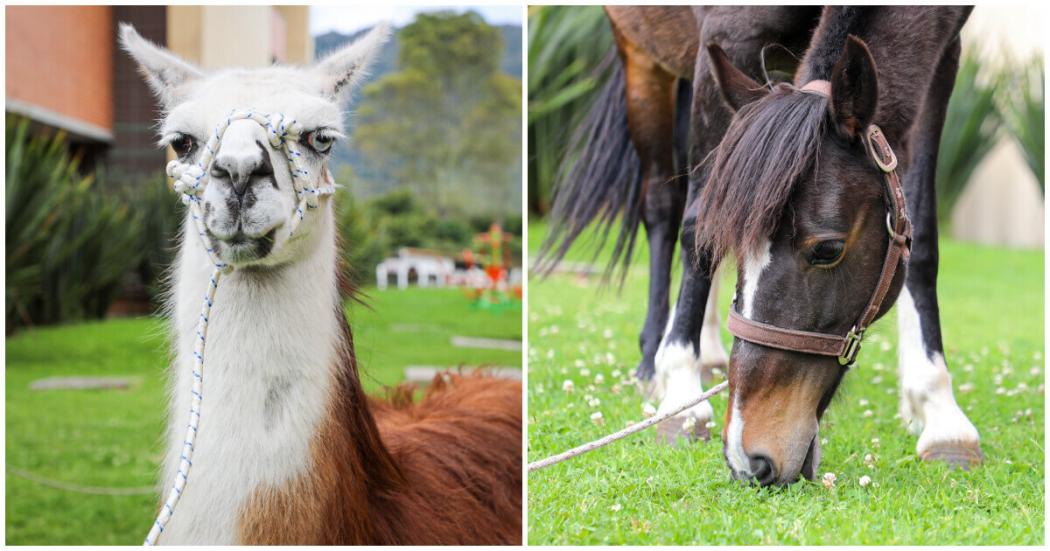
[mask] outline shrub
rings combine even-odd
[[[1044,98],[1045,86],[1042,56],[1036,56],[1026,65],[1018,67],[1012,71],[1001,96],[1000,110],[1007,128],[1021,147],[1029,167],[1037,179],[1041,190],[1045,191],[1044,170],[1045,139],[1044,135],[1045,111]]]
[[[941,139],[937,165],[936,180],[938,218],[943,221],[949,218],[952,209],[979,163],[995,144],[997,135],[1002,122],[995,104],[995,97],[999,90],[1002,77],[998,74],[988,76],[982,75],[980,60],[972,53],[963,56],[949,103]]]
[[[19,327],[103,316],[119,290],[121,278],[143,258],[142,233],[144,213],[134,211],[116,194],[100,192],[96,177],[78,174],[78,159],[68,154],[64,134],[30,137],[28,120],[8,118],[6,135],[6,321],[8,333]]]

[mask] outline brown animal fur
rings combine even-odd
[[[367,397],[360,384],[351,334],[344,317],[344,333],[329,416],[313,442],[313,468],[292,485],[258,489],[240,518],[240,542],[247,544],[363,544],[436,545],[521,544],[522,436],[521,383],[476,374],[445,374],[437,375],[418,403],[412,400],[413,387],[402,386],[393,391],[388,401]]]

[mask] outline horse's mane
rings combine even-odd
[[[764,240],[775,232],[797,182],[816,167],[821,144],[827,128],[827,97],[811,93],[800,93],[789,84],[778,84],[763,98],[741,108],[728,129],[717,151],[709,177],[702,192],[696,224],[697,249],[708,253],[717,261],[731,251],[742,257],[750,253]]]

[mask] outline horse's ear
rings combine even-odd
[[[844,51],[832,70],[830,107],[839,132],[850,139],[861,135],[874,118],[877,106],[878,94],[877,74],[874,60],[865,43],[851,34],[847,39]]]
[[[120,45],[138,64],[141,72],[157,97],[165,108],[171,107],[179,98],[178,89],[184,84],[201,77],[202,73],[198,68],[176,56],[166,49],[152,43],[144,38],[129,24],[122,22],[119,26]]]
[[[769,92],[766,88],[753,80],[733,65],[725,51],[715,43],[708,43],[707,49],[711,63],[711,70],[723,97],[733,111],[738,111],[743,106],[758,100],[765,96]]]
[[[389,25],[381,22],[365,35],[351,44],[336,51],[326,57],[316,65],[314,70],[319,73],[322,79],[323,93],[328,96],[337,99],[345,98],[361,81],[365,75],[368,67],[374,59],[380,48],[389,38],[391,33]]]

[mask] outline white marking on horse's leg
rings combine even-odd
[[[943,355],[937,352],[929,356],[923,343],[920,318],[910,293],[904,288],[898,300],[899,352],[900,412],[910,431],[920,434],[916,450],[919,456],[938,446],[957,444],[972,446],[978,445],[979,437],[978,431],[956,403],[952,392],[951,381]]]
[[[711,370],[715,368],[725,371],[728,365],[728,356],[720,339],[721,335],[720,317],[718,311],[718,299],[721,270],[717,270],[712,278],[710,291],[706,304],[700,339],[700,349],[701,363],[705,380],[710,381],[712,377]]]
[[[661,414],[675,409],[690,400],[700,395],[703,391],[699,358],[694,353],[690,342],[662,342],[662,343],[655,357],[656,373],[661,382],[663,392],[661,402],[656,414]],[[689,409],[675,417],[692,417],[703,427],[714,418],[712,407],[707,400]]]
[[[767,240],[757,248],[758,252],[757,254],[748,255],[747,259],[744,264],[744,271],[743,276],[744,280],[742,301],[743,301],[741,314],[746,318],[751,318],[753,313],[754,299],[757,293],[759,281],[762,273],[770,263],[771,259],[771,243]]]
[[[727,432],[727,441],[725,445],[726,456],[730,466],[735,473],[745,478],[749,478],[752,474],[750,466],[750,461],[743,447],[742,439],[744,426],[744,422],[740,408],[739,398],[733,400],[733,404],[729,426]]]
[[[666,373],[664,367],[659,360],[662,352],[667,344],[668,336],[671,332],[676,315],[677,304],[673,304],[657,351],[654,357],[654,371],[652,397],[658,400],[662,400],[665,394],[666,384]]]

